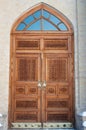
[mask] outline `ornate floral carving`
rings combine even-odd
[[[25,93],[25,89],[23,88],[16,88],[16,93],[19,94],[24,94]]]
[[[55,91],[53,88],[49,88],[48,91],[48,93],[52,94],[56,92]]]
[[[60,87],[59,90],[59,94],[64,94],[62,95],[68,94],[68,87],[62,86],[64,87]]]
[[[37,90],[36,88],[30,88],[29,91],[31,94],[36,94]]]

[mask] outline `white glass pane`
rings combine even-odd
[[[44,10],[43,11],[43,15],[45,18],[49,18],[50,13]]]
[[[26,29],[29,30],[41,30],[41,24],[39,19],[38,21],[34,23],[28,28]]]
[[[35,18],[40,18],[41,14],[41,10],[37,11],[34,13]]]
[[[47,21],[43,19],[43,30],[57,30],[57,28]]]
[[[24,22],[27,24],[31,23],[34,19],[32,15],[30,16],[28,16],[28,17],[24,19]]]
[[[24,23],[20,23],[17,28],[18,29],[15,29],[20,31],[24,29],[26,25]]]
[[[50,22],[51,20],[54,24],[58,25],[57,24],[61,22],[58,18],[53,15],[50,16]]]
[[[60,30],[66,31],[67,29],[67,27],[63,24],[65,23],[62,23],[57,26],[61,29]]]

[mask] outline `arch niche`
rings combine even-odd
[[[9,110],[9,127],[16,128],[35,128],[39,127],[48,128],[70,128],[74,126],[74,62],[73,58],[74,54],[73,35],[73,29],[71,24],[67,18],[63,16],[60,12],[49,6],[43,3],[41,3],[33,8],[32,8],[23,15],[17,20],[13,26],[11,33],[11,47],[10,70],[10,87]]]

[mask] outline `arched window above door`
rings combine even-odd
[[[68,29],[64,22],[60,19],[48,11],[44,9],[41,9],[34,12],[34,13],[28,16],[22,20],[19,24],[16,29],[17,31],[28,30],[54,30],[63,31],[67,31]]]
[[[36,32],[41,31],[50,31],[48,32],[53,31],[54,33],[54,31],[58,33],[61,32],[61,33],[64,32],[70,33],[73,32],[73,28],[71,23],[69,19],[68,21],[68,18],[67,18],[60,12],[47,4],[46,4],[42,2],[43,3],[41,3],[30,9],[25,13],[19,17],[15,23],[13,25],[11,32],[12,33],[17,32],[15,33],[19,32],[18,33],[22,32],[20,33],[26,32],[27,34],[29,30],[29,32],[38,31]]]

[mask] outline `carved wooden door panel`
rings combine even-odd
[[[45,91],[45,122],[66,122],[71,121],[71,113],[70,109],[71,107],[71,103],[72,103],[70,99],[71,92],[70,77],[70,70],[71,72],[69,65],[70,67],[70,56],[69,58],[68,54],[46,54],[44,55],[45,59],[45,76],[44,81],[46,81],[46,87],[44,91]]]
[[[15,51],[13,69],[12,92],[12,107],[11,105],[12,111],[11,120],[13,129],[14,128],[32,128],[37,127],[42,128],[40,127],[49,128],[72,128],[73,118],[73,66],[73,59],[71,45],[69,41],[68,37],[61,37],[62,39],[56,37],[55,39],[49,37],[49,39],[42,37],[38,39],[29,39],[31,40],[20,38],[20,37],[16,40]]]
[[[42,78],[43,84],[45,84],[42,88],[42,97],[43,105],[42,112],[43,124],[44,128],[54,128],[52,127],[58,128],[60,127],[65,128],[69,127],[70,129],[72,126],[72,124],[74,120],[73,115],[73,63],[73,59],[71,51],[71,45],[68,41],[68,39],[64,38],[66,39],[45,39],[44,42],[44,49],[46,50],[43,55],[43,69],[44,75],[43,73]],[[59,123],[64,123],[62,124]]]
[[[16,73],[15,77],[16,77],[14,85],[14,87],[15,85],[14,90],[15,88],[14,93],[15,91],[14,96],[14,101],[15,101],[13,105],[13,113],[14,111],[13,119],[14,121],[12,122],[27,122],[31,123],[36,122],[40,122],[41,118],[41,114],[40,107],[41,107],[40,102],[40,88],[39,90],[37,85],[40,77],[41,71],[40,64],[41,66],[40,61],[40,54],[17,54],[16,57],[15,62],[16,60],[15,75]]]

